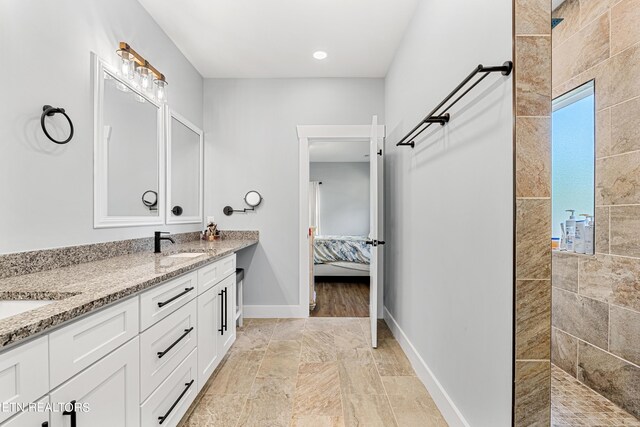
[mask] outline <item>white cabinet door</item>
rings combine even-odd
[[[218,347],[218,339],[220,324],[220,286],[216,286],[199,295],[197,300],[198,336],[198,386],[200,390],[209,378],[219,363],[221,356]]]
[[[95,427],[138,427],[140,423],[139,390],[139,339],[135,338],[130,341],[58,388],[50,394],[51,402],[75,402],[77,410],[70,412],[51,412],[51,427],[69,427],[73,425],[80,427],[90,426]],[[75,416],[75,424],[71,421]]]
[[[27,404],[32,402],[46,394],[49,390],[48,338],[44,336],[33,340],[0,354],[0,402],[8,404],[14,403]],[[15,413],[10,407],[5,411],[0,410],[0,423]]]
[[[2,427],[49,427],[49,412],[46,411],[46,406],[49,402],[49,397],[48,395],[35,403],[35,409],[23,412],[15,416],[8,421],[2,424]]]
[[[218,328],[218,347],[221,355],[225,355],[235,340],[235,282],[236,278],[235,274],[233,274],[222,281],[217,289],[219,289],[219,297],[220,301],[219,308],[221,310],[220,315],[220,321],[221,323]]]

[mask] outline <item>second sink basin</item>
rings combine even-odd
[[[169,258],[193,258],[204,255],[206,254],[202,252],[185,252],[181,253],[178,253],[166,256]]]
[[[53,302],[53,300],[0,300],[0,320],[25,312],[31,310],[44,306]]]

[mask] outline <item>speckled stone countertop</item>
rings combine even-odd
[[[225,239],[213,242],[197,241],[181,243],[165,247],[162,254],[141,252],[34,273],[0,279],[0,300],[28,299],[33,300],[56,300],[52,303],[11,317],[0,320],[0,351],[5,347],[13,344],[65,322],[192,270],[247,247],[257,244],[258,240],[246,239]],[[206,254],[193,258],[173,258],[166,256],[181,252],[202,252]]]

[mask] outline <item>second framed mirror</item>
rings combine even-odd
[[[167,224],[201,223],[203,219],[203,132],[189,121],[171,109],[168,116],[167,144]]]

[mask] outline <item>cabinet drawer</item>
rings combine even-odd
[[[139,329],[138,298],[135,297],[116,305],[82,318],[49,334],[50,347],[51,389],[56,387],[79,372],[108,354],[115,349],[137,335]]]
[[[173,312],[195,297],[197,293],[197,272],[193,272],[179,277],[157,287],[143,293],[140,297],[140,330],[145,330],[160,320],[166,317]]]
[[[36,402],[36,409],[34,410],[23,412],[15,416],[8,421],[0,425],[3,427],[21,427],[32,426],[34,427],[47,426],[50,420],[49,417],[49,412],[46,411],[46,406],[49,402],[49,398],[48,395]]]
[[[202,293],[219,283],[220,281],[236,271],[236,255],[233,254],[199,269],[198,272],[198,294]]]
[[[151,395],[141,406],[141,425],[145,427],[157,427],[162,420],[162,427],[173,427],[177,425],[197,395],[197,363],[196,348],[188,356]]]
[[[141,377],[141,400],[143,400],[153,392],[196,346],[197,338],[196,325],[197,321],[196,310],[196,301],[193,300],[150,328],[141,334],[140,345]]]
[[[47,337],[43,336],[0,354],[0,402],[9,403],[30,403],[48,393],[49,389],[48,341]],[[0,411],[0,423],[16,413]]]

